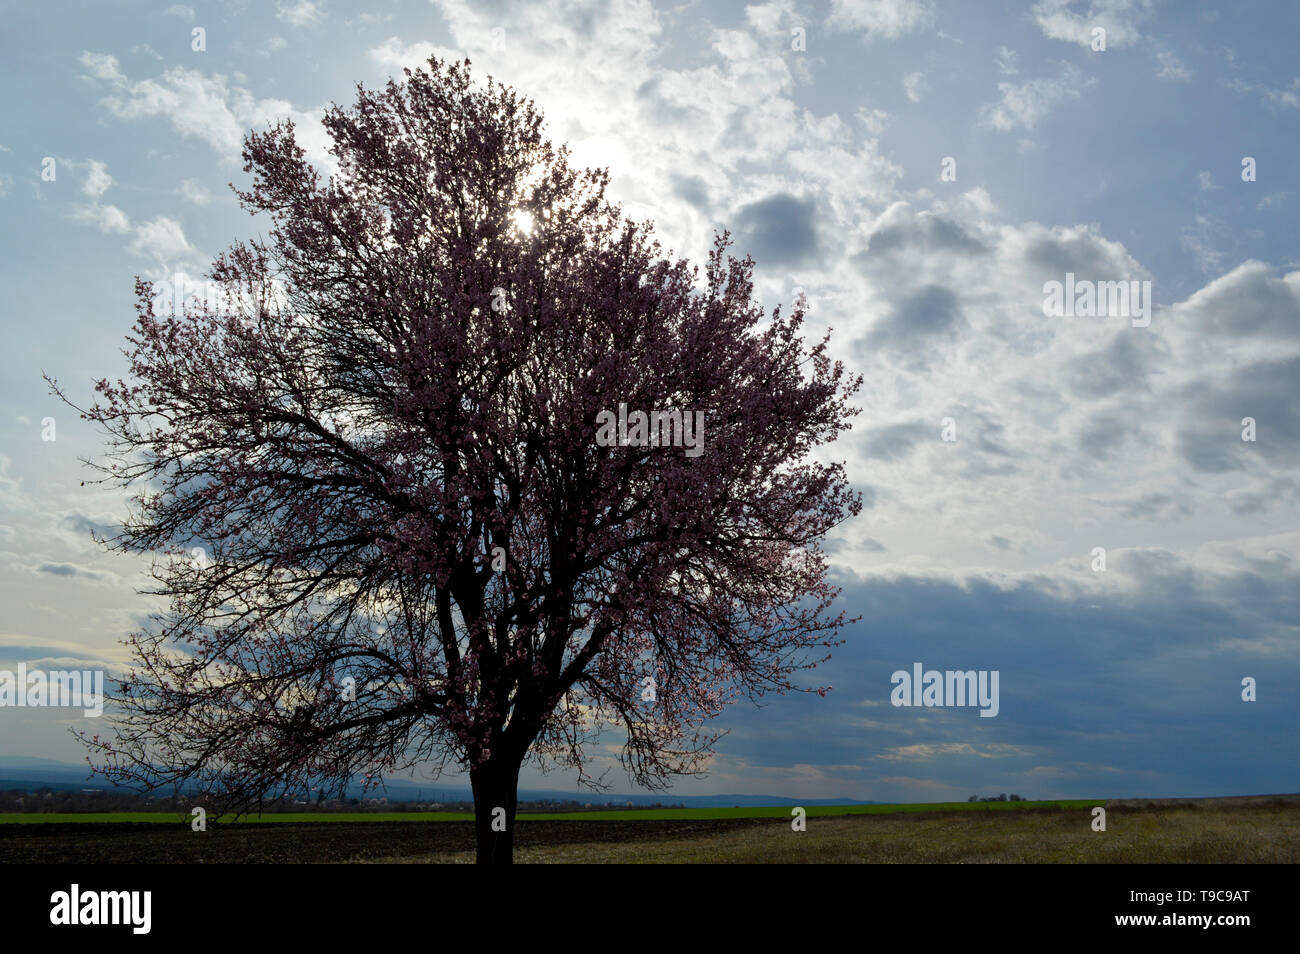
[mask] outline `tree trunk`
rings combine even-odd
[[[474,800],[477,853],[476,860],[478,864],[513,864],[513,840],[517,800],[517,788],[520,763],[514,760],[503,761],[495,758],[469,771]]]

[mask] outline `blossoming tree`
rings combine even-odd
[[[766,315],[752,299],[751,262],[727,255],[728,236],[718,237],[704,273],[664,256],[648,225],[629,222],[604,197],[607,173],[571,168],[567,150],[546,142],[535,106],[499,84],[475,85],[466,64],[430,63],[324,117],[338,169],[327,178],[307,160],[288,122],[245,138],[246,210],[269,217],[268,238],[233,244],[209,272],[223,302],[159,309],[155,286],[139,280],[127,380],[102,380],[85,415],[110,435],[100,480],[133,488],[130,515],[108,547],[151,555],[159,610],[130,640],[136,661],[118,690],[112,737],[87,739],[96,768],[123,783],[182,787],[230,810],[409,770],[467,770],[474,795],[479,861],[510,861],[519,770],[529,760],[568,767],[597,787],[591,740],[613,731],[632,779],[649,788],[702,769],[717,737],[704,724],[736,698],[812,688],[797,676],[823,659],[843,626],[818,540],[861,505],[839,465],[817,462],[814,451],[846,429],[859,383],[799,335],[803,308]],[[652,416],[665,440],[597,439],[598,421],[616,412]],[[699,424],[691,453],[672,440],[681,417]]]

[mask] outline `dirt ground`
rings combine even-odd
[[[472,822],[330,822],[220,826],[198,834],[183,823],[0,824],[0,863],[299,863],[377,860],[401,861],[436,856],[470,855],[475,842]],[[773,825],[772,819],[733,819],[702,821],[664,822],[535,821],[517,825],[516,849],[544,849],[571,844],[598,845],[629,841],[653,841],[686,837],[707,838],[742,828]]]

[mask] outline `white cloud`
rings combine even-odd
[[[925,74],[922,72],[913,72],[905,76],[903,80],[903,84],[905,92],[909,100],[915,103],[920,102],[927,87],[925,80]]]
[[[295,26],[307,26],[314,25],[322,21],[325,16],[319,4],[310,0],[300,0],[294,3],[277,2],[277,19]]]
[[[1104,28],[1107,49],[1133,45],[1141,36],[1138,26],[1152,14],[1154,0],[1038,0],[1032,11],[1035,20],[1044,34],[1049,38],[1073,43],[1091,49],[1094,28]]]
[[[88,161],[89,171],[82,188],[83,194],[93,199],[97,199],[102,196],[113,183],[112,177],[108,174],[106,164],[100,161],[92,159]]]
[[[883,760],[922,760],[929,761],[943,755],[964,755],[988,758],[1022,757],[1032,755],[1034,750],[1029,747],[1004,743],[993,743],[976,746],[968,743],[924,743],[890,748],[874,757]]]
[[[232,95],[223,76],[207,77],[202,72],[176,67],[164,72],[160,80],[144,80],[123,86],[122,94],[109,97],[105,102],[111,112],[119,118],[134,119],[163,117],[183,136],[202,139],[220,153],[232,157],[238,154],[244,129],[228,103]]]
[[[991,558],[1010,566],[1044,566],[1063,552],[1087,555],[1094,541],[1130,531],[1133,520],[1160,522],[1182,542],[1264,534],[1300,497],[1293,470],[1299,457],[1288,435],[1297,432],[1293,385],[1283,383],[1287,362],[1300,359],[1300,272],[1280,277],[1268,266],[1255,262],[1214,281],[1184,301],[1162,308],[1157,280],[1150,328],[1133,328],[1128,320],[1066,321],[1043,316],[1043,283],[1072,271],[1106,281],[1151,278],[1123,245],[1105,238],[1096,226],[992,225],[993,197],[972,189],[946,212],[918,209],[900,201],[869,221],[864,243],[849,239],[846,257],[808,284],[819,300],[818,316],[837,331],[837,349],[868,382],[860,402],[868,412],[842,445],[854,485],[871,487],[876,503],[860,525],[845,528],[835,562],[902,572],[988,565]],[[1262,454],[1248,452],[1233,425],[1247,412],[1233,413],[1242,403],[1273,423],[1276,438]],[[958,442],[942,443],[938,422],[947,415],[958,421]],[[1062,498],[1075,501],[1072,517],[1051,515]],[[993,535],[1016,542],[1013,549],[986,549]],[[1057,575],[1091,578],[1085,562]],[[1020,500],[1017,515],[1007,513],[1005,500]],[[867,532],[886,549],[865,544]],[[938,551],[918,541],[944,541]]]
[[[212,199],[211,195],[196,179],[186,179],[179,184],[179,192],[186,201],[198,206],[208,205]]]
[[[1096,80],[1085,76],[1078,68],[1068,63],[1062,63],[1058,76],[1054,78],[1042,77],[1020,84],[1005,82],[997,84],[1002,98],[996,103],[988,104],[981,109],[981,123],[1001,131],[1008,131],[1017,128],[1031,129],[1050,114],[1054,106],[1061,102],[1080,98],[1083,91],[1095,84]]]
[[[1156,74],[1157,79],[1186,82],[1192,78],[1192,74],[1174,53],[1166,51],[1157,52],[1157,58],[1160,68]]]
[[[131,227],[128,216],[115,206],[96,203],[88,206],[79,207],[74,214],[74,218],[78,221],[93,225],[102,232],[122,234],[129,232]]]
[[[0,633],[0,653],[7,655],[15,650],[28,651],[34,648],[44,651],[60,651],[68,654],[65,658],[93,661],[92,669],[101,664],[110,656],[86,656],[88,647],[76,641],[26,633],[11,632]],[[128,658],[125,653],[117,652],[112,655]]]
[[[928,25],[933,21],[934,9],[929,0],[832,0],[830,17],[827,22],[831,28],[863,31],[869,37],[880,37],[892,39]]]
[[[192,6],[181,4],[173,4],[162,11],[164,16],[172,16],[192,21],[196,18],[196,12]]]
[[[962,194],[961,198],[973,211],[982,216],[987,217],[994,215],[997,211],[997,207],[985,187],[978,187]]]
[[[195,251],[186,239],[179,223],[167,216],[160,216],[138,227],[135,232],[135,237],[130,247],[134,254],[151,255],[164,265],[185,257]]]
[[[454,59],[456,52],[426,41],[419,41],[408,43],[394,36],[389,38],[379,45],[368,50],[367,56],[379,67],[396,75],[405,67],[420,67],[432,56],[438,56],[444,59]]]
[[[97,79],[114,83],[124,81],[125,77],[116,58],[108,54],[99,54],[84,50],[79,59],[82,66],[90,71],[90,75]]]
[[[239,160],[244,133],[250,129],[261,129],[286,117],[294,122],[299,143],[306,149],[309,159],[328,168],[333,164],[326,149],[327,137],[320,122],[323,110],[301,111],[285,100],[259,99],[242,86],[232,86],[224,75],[206,73],[177,66],[164,71],[159,78],[130,81],[121,73],[112,57],[86,53],[82,57],[83,64],[96,64],[98,77],[112,82],[112,93],[103,100],[104,105],[116,118],[127,119],[163,118],[184,138],[192,138],[206,143],[225,159],[232,162]]]
[[[878,135],[886,128],[890,119],[890,115],[887,111],[876,108],[860,107],[855,114],[858,119],[862,123],[868,134],[873,136]]]
[[[1289,88],[1283,89],[1264,88],[1266,99],[1273,104],[1293,108],[1300,107],[1300,78],[1296,78]]]
[[[1018,54],[1013,50],[1005,46],[999,46],[996,52],[996,62],[999,72],[1005,75],[1017,75],[1019,71],[1018,62]]]
[[[1180,235],[1180,246],[1193,257],[1199,270],[1203,273],[1208,274],[1220,270],[1223,264],[1224,253],[1217,245],[1217,240],[1222,237],[1223,228],[1206,215],[1196,215],[1193,224],[1184,228]]]
[[[1262,84],[1255,84],[1237,79],[1230,80],[1226,84],[1229,88],[1239,92],[1259,92],[1265,102],[1271,105],[1287,108],[1300,108],[1300,77],[1296,77],[1289,87],[1273,87]]]
[[[769,0],[769,2],[745,6],[745,18],[759,33],[774,33],[781,29],[785,22],[794,26],[801,25],[800,19],[794,8],[793,0]]]

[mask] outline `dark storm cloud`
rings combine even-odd
[[[1196,470],[1206,473],[1222,473],[1247,467],[1249,463],[1242,448],[1232,441],[1239,434],[1240,428],[1230,420],[1218,421],[1221,426],[1216,430],[1199,423],[1182,429],[1178,434],[1176,442],[1177,452]]]
[[[703,179],[695,176],[675,175],[672,178],[674,194],[701,211],[707,211],[710,206],[709,192],[707,184]]]
[[[1006,426],[988,411],[959,404],[945,409],[943,415],[952,418],[956,425],[956,442],[946,445],[957,455],[960,467],[958,474],[962,480],[971,481],[1004,476],[1018,472],[1019,468],[1014,459],[1022,453],[1014,437],[1009,441],[1004,440]],[[936,429],[936,438],[941,433]]]
[[[878,323],[859,345],[859,351],[884,347],[900,351],[904,357],[916,359],[923,363],[925,342],[936,339],[950,339],[957,333],[969,328],[955,294],[945,287],[931,284],[910,295],[897,305],[887,317]]]
[[[1255,336],[1293,340],[1300,337],[1300,297],[1292,284],[1273,277],[1271,268],[1261,263],[1245,263],[1233,272],[1213,283],[1192,299],[1183,311],[1188,330],[1198,334],[1220,335],[1235,338]]]
[[[656,76],[642,83],[636,90],[636,97],[640,105],[640,112],[644,120],[653,125],[671,125],[689,123],[693,117],[692,110],[688,107],[670,101],[664,94],[662,88],[662,77]]]
[[[965,433],[976,450],[982,454],[998,457],[1007,457],[1014,456],[1013,451],[1004,444],[1001,438],[1005,430],[1004,425],[986,413],[971,410],[963,407],[951,412],[952,416],[966,424]]]
[[[1132,416],[1116,412],[1100,412],[1090,416],[1078,435],[1080,450],[1089,457],[1095,460],[1106,460],[1116,450],[1120,448],[1133,430]]]
[[[868,484],[854,486],[854,490],[861,494],[863,509],[869,509],[875,507],[880,497],[880,493],[879,488]]]
[[[1162,358],[1162,348],[1154,336],[1121,331],[1107,346],[1074,358],[1067,366],[1065,382],[1075,395],[1089,399],[1102,398],[1122,392],[1149,389],[1148,373]]]
[[[89,536],[93,534],[101,539],[111,537],[120,532],[121,527],[107,524],[83,513],[73,511],[64,517],[62,522],[76,532]]]
[[[941,420],[914,420],[868,429],[856,441],[859,451],[868,459],[895,461],[908,457],[923,441],[933,441],[949,448],[960,457],[961,478],[973,479],[1014,473],[1019,469],[1013,460],[1020,454],[1013,442],[1010,446],[1003,441],[1004,425],[987,413],[961,406],[945,410],[943,416],[951,416],[956,423],[956,442],[943,443]]]
[[[1200,383],[1186,387],[1182,393],[1183,423],[1178,432],[1176,446],[1180,455],[1197,470],[1209,473],[1255,468],[1261,461],[1284,466],[1300,464],[1300,357],[1272,362],[1260,362],[1240,367],[1220,386]],[[1257,439],[1253,442],[1242,440],[1242,419],[1255,418]]]
[[[921,439],[930,436],[929,432],[933,431],[934,440],[939,438],[937,428],[930,428],[926,423],[919,421],[912,421],[880,427],[866,431],[860,441],[863,452],[867,458],[893,460],[908,456]]]
[[[1112,551],[1111,570],[1142,577],[1142,587],[1110,592],[1103,601],[1047,577],[1003,588],[979,579],[960,582],[920,577],[842,580],[841,609],[863,620],[845,630],[846,643],[803,682],[834,687],[825,698],[798,694],[773,700],[761,711],[740,703],[720,720],[733,731],[722,750],[755,766],[808,764],[853,780],[857,797],[871,798],[873,783],[900,774],[968,788],[973,792],[1012,791],[1039,797],[1120,797],[1162,792],[1209,795],[1296,791],[1300,781],[1294,761],[1277,756],[1292,749],[1294,728],[1300,721],[1300,697],[1285,690],[1300,676],[1294,657],[1268,655],[1256,648],[1292,629],[1300,574],[1290,557],[1278,557],[1230,575],[1213,576],[1165,551]],[[975,709],[895,708],[890,704],[891,674],[918,661],[931,669],[997,669],[1000,674],[1000,715],[981,719]],[[1259,679],[1260,701],[1246,704],[1240,697],[1242,676]],[[922,746],[922,755],[896,754],[905,746]],[[949,750],[925,756],[924,746],[949,746]]]
[[[107,579],[107,574],[82,568],[66,562],[47,562],[36,567],[37,572],[64,577],[77,577],[87,579],[98,580]]]
[[[1041,238],[1032,242],[1026,249],[1025,257],[1028,264],[1042,269],[1049,279],[1062,280],[1065,273],[1074,272],[1077,281],[1088,280],[1095,281],[1134,279],[1135,275],[1114,275],[1114,255],[1100,243],[1095,235],[1085,234],[1064,238]]]
[[[1244,489],[1230,493],[1225,498],[1235,514],[1242,515],[1253,515],[1275,508],[1279,502],[1300,503],[1300,483],[1290,477],[1275,477],[1252,489]]]
[[[789,194],[777,194],[742,207],[737,216],[738,245],[753,256],[759,266],[797,265],[806,262],[815,254],[818,244],[815,201],[799,199]]]
[[[869,267],[873,259],[904,251],[917,250],[965,255],[983,255],[993,250],[959,224],[931,213],[925,212],[885,226],[870,235],[868,251],[852,256],[856,264]]]
[[[1118,504],[1118,509],[1122,516],[1132,519],[1169,519],[1179,516],[1189,516],[1193,513],[1192,508],[1167,493],[1156,492],[1144,495],[1136,499]]]

